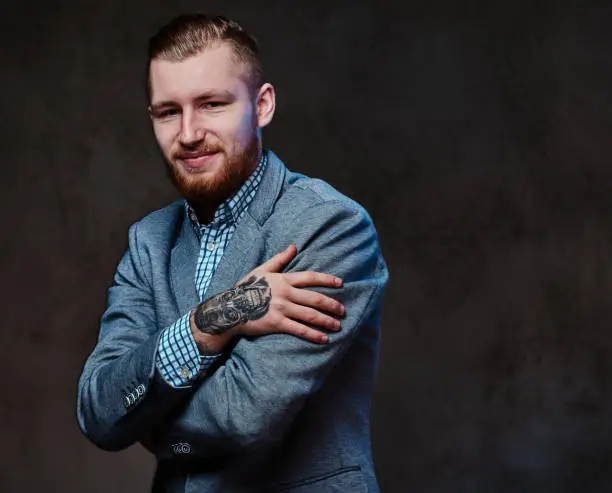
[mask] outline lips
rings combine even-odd
[[[182,154],[177,156],[177,160],[181,162],[186,170],[191,173],[196,172],[205,171],[212,160],[216,155],[218,151],[213,152],[204,152],[188,154]]]

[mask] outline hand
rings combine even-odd
[[[319,293],[300,288],[315,286],[338,288],[342,287],[342,280],[330,274],[307,271],[284,274],[280,272],[297,253],[296,247],[292,245],[284,251],[278,254],[251,272],[231,289],[212,297],[196,307],[192,316],[192,330],[198,344],[211,341],[210,335],[224,336],[216,339],[224,345],[234,335],[256,336],[274,333],[284,333],[291,334],[316,343],[325,343],[329,340],[325,333],[306,326],[303,322],[316,326],[320,329],[336,331],[340,329],[340,322],[331,315],[342,316],[344,312],[344,306],[334,299]],[[212,350],[209,344],[205,344],[208,353]]]

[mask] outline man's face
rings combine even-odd
[[[194,204],[204,204],[224,200],[243,183],[254,169],[261,148],[259,127],[264,125],[270,120],[262,121],[262,87],[258,94],[253,94],[247,84],[247,66],[234,60],[230,44],[220,43],[180,62],[174,62],[158,59],[151,60],[149,75],[151,92],[150,113],[156,138],[167,163],[171,179],[182,195]]]

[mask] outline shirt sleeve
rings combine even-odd
[[[160,338],[156,360],[156,366],[159,372],[166,382],[175,388],[190,387],[198,378],[205,375],[221,355],[200,355],[197,345],[192,335],[189,323],[190,313],[187,313],[166,329]]]

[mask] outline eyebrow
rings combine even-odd
[[[233,102],[236,98],[235,95],[231,92],[227,90],[210,90],[204,92],[197,96],[194,100],[196,102],[201,102],[213,99],[221,98],[228,99]],[[172,100],[165,100],[150,105],[150,109],[152,112],[156,112],[168,107],[174,107],[179,106],[178,103]]]

